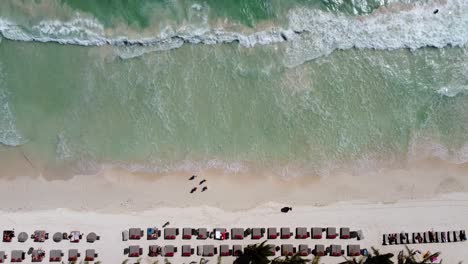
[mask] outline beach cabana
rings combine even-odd
[[[232,239],[235,240],[240,240],[244,239],[244,229],[242,228],[232,228],[231,231]]]
[[[280,238],[283,239],[288,239],[292,236],[292,232],[290,232],[290,228],[286,227],[282,227],[280,230]]]
[[[316,256],[325,256],[325,246],[321,244],[316,244],[313,251],[311,252]]]
[[[322,237],[322,236],[324,229],[320,227],[313,227],[311,230],[312,234],[312,238],[315,239],[321,239]]]
[[[222,245],[221,244],[219,248],[220,256],[230,256],[232,252],[231,250],[230,252],[229,245],[225,244]]]
[[[80,256],[80,255],[77,249],[69,249],[68,252],[68,261],[70,262],[77,261],[77,260]]]
[[[98,257],[98,254],[94,252],[96,251],[93,249],[87,249],[85,252],[85,261],[94,261],[94,259]]]
[[[217,249],[213,246],[215,245],[201,245],[197,247],[197,255],[207,257],[213,256],[217,253]]]
[[[330,256],[332,256],[336,257],[341,256],[343,255],[344,251],[342,251],[341,246],[342,245],[331,245],[330,248]]]
[[[100,235],[99,237],[96,233],[92,232],[88,234],[86,238],[87,242],[89,243],[93,243],[97,240],[100,240]]]
[[[131,245],[133,246],[129,246],[128,251],[128,256],[131,257],[140,257],[143,253],[143,249],[136,245]]]
[[[140,228],[130,228],[129,231],[129,239],[132,240],[139,240],[144,234],[142,229]]]
[[[177,251],[175,247],[172,245],[165,245],[163,249],[162,250],[162,255],[165,257],[173,257],[175,252]]]
[[[264,236],[265,230],[264,228],[252,228],[252,232],[251,237],[253,239],[260,239]]]
[[[26,242],[28,238],[28,234],[24,232],[20,232],[22,233],[19,233],[18,238],[18,242],[22,243]]]
[[[268,247],[270,252],[270,256],[275,256],[276,254],[276,246],[273,244],[267,244]]]
[[[198,228],[197,233],[197,239],[201,239],[203,240],[208,238],[208,232],[206,228]]]
[[[233,245],[232,250],[232,255],[234,256],[238,256],[242,254],[243,252],[243,250],[242,245]]]
[[[328,227],[326,230],[326,238],[329,239],[335,239],[337,237],[336,228],[334,227]]]
[[[41,250],[33,250],[31,253],[31,261],[34,262],[42,262],[45,256],[45,251]]]
[[[161,235],[161,231],[154,227],[155,228],[147,228],[147,240],[154,240],[158,239]]]
[[[71,231],[69,236],[68,237],[71,243],[78,243],[82,238],[82,233],[81,235],[80,231]]]
[[[57,242],[61,242],[63,237],[62,233],[60,232],[56,232],[53,236],[53,241],[59,243]]]
[[[295,249],[292,244],[285,244],[281,245],[281,255],[284,256],[291,256],[295,254]]]
[[[168,240],[172,240],[176,239],[176,237],[179,233],[179,229],[177,228],[165,228],[164,231],[164,239]]]
[[[347,248],[347,252],[348,256],[359,256],[361,255],[360,246],[361,245],[355,244],[351,245],[348,245]]]
[[[213,238],[216,240],[224,240],[229,239],[229,233],[226,228],[215,228],[213,232]]]
[[[295,238],[298,239],[305,239],[309,237],[311,233],[307,232],[307,228],[305,227],[297,227],[296,230],[296,234]]]
[[[3,231],[3,242],[11,242],[11,240],[15,237],[14,232],[13,230],[7,230]]]
[[[48,239],[48,235],[50,235],[43,230],[36,230],[32,236],[32,238],[34,241],[35,242],[44,242]]]
[[[267,233],[268,239],[276,239],[278,235],[277,229],[275,227],[271,227],[267,229]]]
[[[6,256],[4,251],[0,251],[0,263],[4,263],[6,259]]]
[[[298,253],[302,256],[307,256],[309,255],[311,251],[309,247],[307,246],[309,245],[304,244],[300,244],[298,248],[299,252]]]
[[[22,262],[25,258],[25,252],[21,250],[13,250],[11,253],[11,262]]]
[[[183,228],[182,231],[182,239],[188,240],[186,239],[191,239],[193,234],[193,228]]]
[[[60,262],[62,258],[63,254],[61,250],[50,250],[49,257],[49,261],[52,262]]]
[[[149,247],[149,251],[148,256],[153,257],[157,257],[161,252],[161,247],[160,247],[156,245],[150,245]]]
[[[194,251],[191,247],[191,245],[182,245],[181,255],[184,257],[189,257],[193,255]]]
[[[340,228],[340,239],[349,239],[350,237],[350,228],[346,227],[342,227],[344,228]]]

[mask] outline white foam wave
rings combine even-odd
[[[440,89],[436,91],[441,95],[449,97],[454,97],[460,94],[462,94],[466,92],[468,92],[468,86],[466,85],[455,85],[453,86],[447,86],[440,88]]]

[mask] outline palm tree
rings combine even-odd
[[[432,261],[431,260],[440,256],[440,252],[437,252],[433,254],[430,254],[424,255],[422,260],[420,261],[416,260],[415,256],[418,252],[414,250],[409,249],[407,245],[406,248],[407,256],[403,250],[399,252],[398,259],[398,264],[419,264],[432,263]]]
[[[286,256],[284,259],[280,257],[274,259],[271,263],[272,264],[288,263],[291,264],[304,264],[312,262],[310,261],[312,260],[302,258],[300,255],[301,254],[296,254],[291,257],[290,256]]]
[[[266,241],[261,242],[263,243],[252,245],[250,245],[245,248],[243,253],[233,262],[236,264],[266,264],[270,263],[269,259],[267,257],[271,255],[270,251],[270,247],[267,245],[265,245]]]

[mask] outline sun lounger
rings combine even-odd
[[[265,229],[263,228],[252,228],[252,232],[251,237],[253,239],[261,239],[263,236],[265,232]]]
[[[313,240],[314,239],[320,239],[322,238],[323,230],[324,232],[323,228],[317,227],[313,227],[311,230]]]
[[[45,242],[48,238],[48,236],[49,234],[45,232],[47,231],[41,230],[36,230],[32,236],[32,237],[34,240],[34,242]]]
[[[154,240],[158,239],[161,235],[161,231],[156,228],[147,228],[147,240]]]
[[[233,252],[229,250],[229,245],[225,244],[222,245],[221,244],[219,248],[220,256],[230,256],[232,253]]]
[[[4,263],[6,260],[6,256],[4,251],[0,251],[0,263]]]
[[[157,257],[160,253],[161,255],[161,247],[160,247],[156,245],[150,245],[149,247],[149,251],[148,256],[151,257]]]
[[[22,262],[25,258],[25,252],[21,250],[13,250],[11,253],[11,262]]]
[[[172,245],[165,245],[163,249],[162,250],[162,255],[166,257],[173,257],[175,252],[178,251],[175,249],[177,248]]]
[[[419,233],[414,233],[412,234],[413,238],[413,243],[417,244],[420,243],[424,243],[424,238],[423,234]]]
[[[93,249],[87,249],[85,252],[85,261],[94,261],[94,259],[98,257],[98,254],[94,252],[96,251]]]
[[[344,252],[341,248],[341,245],[331,245],[330,248],[330,256],[339,257],[337,256],[341,256],[345,253]]]
[[[142,229],[140,228],[130,228],[129,231],[129,239],[132,240],[139,240],[144,234]]]
[[[400,240],[400,244],[409,244],[409,238],[408,233],[401,233],[399,234]]]
[[[347,252],[348,256],[355,257],[355,256],[359,256],[361,255],[360,246],[361,245],[354,244],[352,245],[348,245],[347,248]]]
[[[28,238],[28,234],[24,232],[20,232],[22,233],[19,233],[18,238],[18,242],[22,243],[26,242]]]
[[[69,249],[68,254],[68,261],[70,262],[77,261],[77,260],[80,256],[80,254],[79,254],[77,249]]]
[[[294,255],[295,251],[293,245],[291,244],[284,244],[282,245],[281,246],[281,255],[284,256],[290,256]]]
[[[197,234],[198,232],[197,237],[197,239],[201,239],[203,240],[208,238],[208,232],[206,228],[199,228]]]
[[[382,245],[389,245],[388,234],[383,234],[383,240]]]
[[[283,239],[288,239],[293,235],[291,231],[290,233],[290,228],[286,227],[282,227],[280,230],[280,238]]]
[[[311,233],[307,232],[307,228],[305,227],[297,227],[296,229],[296,233],[295,238],[298,239],[305,239],[309,237]]]
[[[78,243],[82,238],[82,234],[78,231],[72,231],[68,237],[69,241],[72,243]]]
[[[242,254],[243,252],[242,245],[233,245],[232,250],[233,256],[238,256]]]
[[[325,256],[325,246],[320,244],[316,244],[313,251],[311,252],[316,256]]]
[[[11,242],[11,240],[15,237],[14,232],[15,231],[10,230],[6,230],[4,231],[3,232],[3,242]]]
[[[460,229],[459,234],[460,241],[466,241],[467,239],[467,238],[465,230],[461,230]]]
[[[276,246],[273,244],[267,244],[267,245],[269,248],[270,252],[270,256],[275,256],[276,254]]]
[[[340,239],[349,239],[350,237],[350,228],[346,227],[342,227],[344,228],[340,228]]]
[[[336,228],[334,227],[328,227],[326,230],[326,238],[329,239],[334,239],[336,238],[338,234],[337,235]]]
[[[184,257],[189,257],[193,255],[194,251],[191,247],[191,245],[182,245],[181,255]]]
[[[187,240],[187,239],[191,239],[193,234],[193,230],[195,229],[191,228],[183,228],[182,233],[182,239]]]
[[[31,262],[42,262],[45,256],[45,251],[41,250],[32,250],[31,255]]]
[[[215,255],[217,251],[217,249],[213,246],[215,245],[201,245],[197,247],[197,255],[206,257],[210,257]]]
[[[172,240],[176,239],[176,237],[179,233],[179,232],[178,228],[165,228],[164,231],[164,239],[168,240]]]
[[[309,249],[308,245],[304,244],[300,244],[298,247],[298,252],[300,256],[308,256],[311,252],[310,247]]]
[[[244,239],[244,229],[242,228],[232,228],[231,231],[232,239],[235,240],[240,240]]]
[[[139,256],[143,255],[143,249],[139,247],[141,246],[135,245],[131,245],[130,247],[129,245],[128,252],[128,256],[131,257],[141,257]]]
[[[224,240],[229,239],[229,233],[226,228],[215,228],[213,231],[213,238],[216,240]]]
[[[267,229],[267,233],[268,239],[276,239],[278,235],[277,229],[275,227],[271,227]]]
[[[61,250],[51,250],[49,254],[49,261],[52,262],[60,262],[62,258],[63,255]]]

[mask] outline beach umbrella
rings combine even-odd
[[[21,232],[18,236],[18,242],[21,242],[22,243],[27,241],[28,237],[27,233],[23,232]]]
[[[62,241],[62,233],[58,232],[54,234],[53,237],[53,241],[58,243],[58,242]]]
[[[97,236],[96,233],[92,232],[88,234],[86,240],[87,238],[87,242],[92,243],[96,241],[97,240]]]

